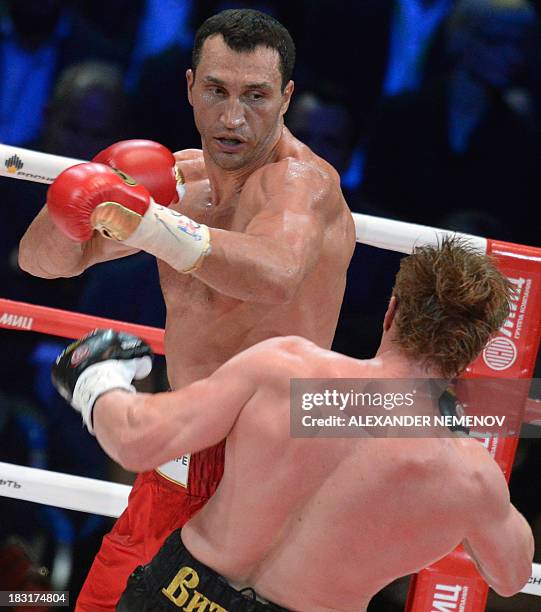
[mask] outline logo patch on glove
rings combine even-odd
[[[86,345],[81,345],[73,351],[73,353],[70,362],[73,367],[77,366],[85,359],[90,355],[90,348]]]

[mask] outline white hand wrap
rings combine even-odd
[[[178,197],[178,201],[180,202],[184,197],[186,192],[186,188],[184,183],[182,182],[177,182],[176,189]]]
[[[157,204],[153,200],[141,220],[138,227],[124,243],[143,250],[154,255],[167,263],[177,271],[183,273],[190,273],[199,267],[204,257],[210,253],[210,234],[207,226],[199,224],[182,214]]]
[[[131,383],[133,379],[143,379],[151,372],[152,364],[150,357],[145,357],[127,360],[109,360],[94,364],[85,369],[78,378],[74,388],[73,397],[71,403],[74,408],[81,413],[83,421],[87,427],[89,432],[93,434],[92,410],[97,399],[103,394],[114,389],[122,389],[134,394],[135,388]]]

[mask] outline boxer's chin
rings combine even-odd
[[[211,157],[216,165],[225,170],[236,170],[245,167],[249,162],[249,156],[246,151],[234,151],[212,150],[210,153]]]

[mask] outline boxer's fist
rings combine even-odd
[[[59,175],[48,190],[47,203],[50,216],[59,229],[70,238],[80,242],[89,241],[95,228],[106,238],[124,242],[127,246],[143,250],[159,258],[181,273],[190,273],[197,269],[211,250],[209,228],[171,209],[155,203],[146,188],[138,184],[128,175],[102,164],[89,162],[70,167]]]
[[[83,420],[91,433],[93,431],[92,410],[95,402],[99,396],[113,389],[122,389],[132,392],[136,391],[131,383],[134,379],[138,380],[147,377],[152,368],[153,353],[149,346],[139,338],[126,333],[98,329],[68,346],[58,357],[52,368],[52,382],[59,393],[78,411],[82,414]]]
[[[145,187],[139,185],[129,176],[117,172],[106,165],[89,162],[70,167],[59,175],[49,188],[47,195],[47,205],[50,216],[59,229],[70,238],[80,242],[89,241],[95,228],[107,237],[123,240],[132,234],[138,226],[141,218],[147,211],[151,201],[149,194]]]
[[[167,206],[179,200],[179,193],[176,186],[181,186],[183,182],[181,175],[177,169],[175,157],[167,148],[156,142],[148,140],[125,140],[114,144],[97,154],[92,161],[105,164],[127,174],[140,184],[145,186],[156,203]]]

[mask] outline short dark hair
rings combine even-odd
[[[199,28],[196,33],[192,54],[192,67],[195,72],[200,60],[202,47],[206,39],[212,36],[221,34],[228,47],[237,52],[250,52],[260,45],[274,49],[278,52],[280,61],[280,71],[282,78],[282,92],[291,78],[295,62],[295,45],[287,29],[273,17],[259,11],[251,9],[228,9],[210,17]]]

